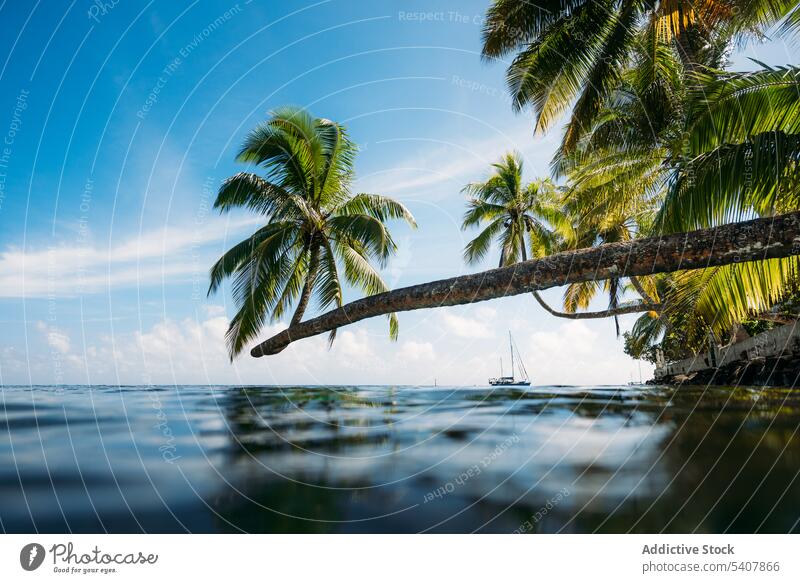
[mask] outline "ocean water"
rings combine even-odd
[[[791,532],[800,531],[800,391],[755,388],[533,387],[528,390],[448,387],[232,387],[202,386],[158,387],[5,387],[0,402],[0,529],[5,532],[621,532]]]

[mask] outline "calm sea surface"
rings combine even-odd
[[[0,529],[7,532],[632,532],[787,532],[800,530],[800,391],[738,388],[541,387],[522,390],[446,387],[3,387],[0,403]]]

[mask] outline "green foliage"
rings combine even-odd
[[[226,278],[233,278],[232,293],[238,309],[231,322],[227,335],[229,351],[232,359],[256,336],[267,322],[281,320],[296,305],[292,323],[300,322],[311,298],[316,298],[319,309],[343,305],[343,281],[370,295],[386,291],[387,287],[371,262],[384,266],[397,247],[385,224],[389,219],[401,219],[415,227],[413,216],[401,203],[377,194],[350,194],[356,148],[348,137],[345,128],[329,120],[314,117],[302,109],[286,107],[272,112],[269,120],[255,128],[247,137],[237,159],[263,168],[264,176],[249,172],[237,173],[222,184],[214,206],[223,212],[243,207],[263,215],[267,224],[226,252],[211,268],[209,294],[215,293]],[[390,337],[396,338],[398,329],[396,315],[390,314]]]
[[[655,364],[657,360],[656,355],[657,349],[662,351],[666,362],[672,362],[688,358],[708,348],[707,337],[689,333],[684,321],[679,321],[667,329],[661,329],[656,342],[648,332],[650,328],[660,328],[656,316],[645,314],[637,322],[633,330],[623,334],[624,342],[624,352],[632,358],[639,360],[644,360]]]
[[[758,215],[762,216],[800,207],[800,163],[800,67],[766,68],[752,73],[731,74],[716,72],[696,76],[699,84],[688,96],[690,107],[684,141],[686,147],[671,156],[675,161],[669,179],[670,185],[657,222],[666,231],[677,231],[708,226]]]
[[[561,114],[572,108],[561,146],[552,163],[553,174],[566,180],[561,209],[569,228],[560,227],[560,249],[572,249],[667,232],[681,231],[800,209],[800,66],[775,67],[747,73],[725,73],[726,56],[732,45],[785,19],[780,31],[796,35],[800,18],[796,0],[668,1],[649,3],[622,0],[605,2],[557,1],[535,6],[509,0],[496,0],[488,12],[484,33],[484,56],[493,58],[516,54],[506,73],[516,108],[531,105],[537,116],[536,130],[546,131]],[[642,315],[626,339],[626,349],[634,355],[654,355],[655,346],[663,348],[668,359],[680,359],[703,347],[710,333],[723,340],[737,324],[757,330],[798,286],[797,258],[748,263],[639,280],[637,290],[661,301],[661,312]],[[564,291],[565,311],[584,310],[599,292],[608,293],[612,307],[626,288],[618,281],[576,283]]]
[[[654,358],[656,348],[662,348],[667,360],[678,360],[704,348],[704,344],[710,333],[721,343],[727,342],[734,327],[740,323],[751,335],[772,327],[778,322],[786,322],[797,317],[796,300],[800,257],[796,257],[732,264],[724,266],[658,276],[657,281],[658,291],[664,308],[660,314],[648,313],[638,317],[630,333],[626,335],[626,352],[636,358],[643,354]]]
[[[572,112],[565,130],[562,153],[570,154],[602,116],[604,107],[619,89],[619,82],[637,59],[638,88],[649,87],[656,91],[665,91],[676,82],[682,68],[695,69],[698,65],[717,66],[726,43],[769,26],[791,12],[787,26],[795,26],[799,19],[794,2],[779,0],[664,0],[660,2],[643,2],[639,0],[558,0],[532,3],[515,0],[495,0],[487,13],[483,33],[483,54],[485,58],[499,58],[517,53],[507,69],[507,80],[516,109],[531,105],[537,117],[536,131],[547,131],[571,105]],[[657,118],[659,110],[651,108],[650,112]]]
[[[468,208],[463,218],[462,229],[486,225],[476,237],[466,245],[464,252],[465,261],[472,264],[479,262],[486,256],[494,242],[500,242],[501,250],[499,265],[503,266],[526,260],[529,247],[535,257],[549,254],[557,247],[559,239],[558,233],[551,227],[565,224],[560,209],[557,205],[556,187],[550,180],[542,180],[523,185],[523,163],[519,153],[507,153],[500,162],[492,165],[494,171],[486,181],[467,184],[463,191],[468,197]]]

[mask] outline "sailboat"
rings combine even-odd
[[[531,383],[527,371],[509,330],[509,344],[511,360],[511,376],[504,376],[503,370],[502,357],[500,360],[500,377],[488,379],[489,384],[493,386],[530,386]],[[520,379],[515,379],[515,366],[520,374]]]
[[[642,382],[641,361],[637,361],[638,365],[639,373],[639,382],[634,382],[632,378],[631,377],[631,381],[627,384],[630,386],[644,386],[644,383]]]

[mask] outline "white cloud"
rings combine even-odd
[[[474,339],[488,338],[493,336],[493,331],[489,326],[491,323],[491,318],[481,316],[474,318],[458,315],[446,309],[440,314],[440,320],[442,325],[447,332],[461,338]]]
[[[555,329],[547,331],[539,331],[532,333],[520,347],[528,370],[536,384],[565,384],[586,385],[623,383],[628,381],[636,366],[634,361],[623,352],[622,340],[614,338],[613,327],[609,320],[599,320],[593,327],[582,321],[571,321],[559,323]],[[608,326],[608,331],[597,332],[601,326]],[[648,366],[642,366],[646,373],[653,368]]]
[[[39,321],[37,324],[37,328],[45,334],[49,346],[53,349],[62,354],[68,354],[70,351],[70,339],[68,335],[62,331],[52,327],[48,327],[44,322]]]
[[[26,350],[0,350],[0,372],[5,383],[28,382],[29,373],[34,383],[155,384],[303,384],[326,385],[351,384],[389,384],[432,385],[436,377],[440,385],[483,386],[489,377],[497,376],[499,357],[508,366],[507,326],[511,328],[534,385],[565,384],[586,385],[623,383],[638,375],[635,363],[622,352],[622,341],[615,339],[611,321],[559,321],[539,313],[532,305],[530,313],[525,310],[527,303],[506,299],[494,306],[483,305],[444,309],[435,313],[401,314],[401,337],[398,343],[388,340],[385,319],[375,319],[341,329],[331,350],[325,335],[299,340],[277,355],[255,359],[246,351],[231,364],[224,340],[229,321],[221,305],[200,306],[197,318],[163,319],[138,330],[117,331],[113,336],[100,333],[85,335],[64,327],[40,322]],[[282,323],[268,326],[258,335],[261,341],[284,329]],[[461,336],[442,326],[449,312],[462,332]],[[479,338],[474,335],[477,324],[492,334]],[[643,366],[646,379],[652,367]]]
[[[153,384],[283,384],[290,383],[313,384],[351,384],[355,382],[381,384],[417,384],[429,382],[430,366],[436,352],[429,342],[406,341],[399,345],[389,340],[383,323],[375,334],[362,327],[340,330],[333,347],[329,349],[327,336],[314,337],[294,343],[278,355],[256,359],[249,356],[249,347],[231,364],[224,341],[229,321],[224,314],[195,319],[164,319],[142,330],[91,338],[84,347],[62,331],[40,324],[42,340],[60,355],[56,366],[51,355],[31,344],[27,364],[14,354],[0,354],[0,370],[13,376],[12,382],[26,382],[24,369],[31,369],[34,383]],[[259,341],[278,333],[285,326],[276,324],[266,327],[259,336]],[[217,305],[206,311],[220,312]]]
[[[355,331],[347,330],[339,331],[334,344],[336,353],[342,358],[342,364],[349,366],[359,367],[367,365],[376,358],[376,356],[370,345],[370,340],[367,333],[361,329],[356,329]]]
[[[202,307],[207,316],[211,317],[222,316],[226,314],[226,310],[224,306],[220,305],[211,304],[207,304]]]
[[[561,324],[555,331],[547,332],[536,332],[532,334],[531,339],[532,349],[539,354],[547,354],[547,361],[551,358],[561,359],[565,356],[571,359],[588,355],[597,350],[598,334],[581,321],[571,321]]]
[[[94,293],[112,288],[137,285],[144,286],[161,283],[168,279],[173,283],[176,276],[191,276],[202,272],[204,278],[211,257],[199,257],[203,247],[241,233],[258,222],[258,217],[230,222],[221,218],[193,227],[171,227],[142,233],[118,244],[110,242],[107,247],[86,244],[53,246],[49,248],[23,249],[11,247],[0,253],[0,297],[51,297],[84,293]]]
[[[458,137],[451,140],[436,140],[420,138],[378,141],[377,145],[409,141],[418,146],[416,154],[395,164],[389,169],[360,177],[356,184],[358,190],[368,192],[378,192],[391,195],[400,195],[404,193],[418,194],[453,181],[460,187],[467,182],[486,176],[491,169],[490,165],[511,149],[521,151],[527,164],[527,173],[531,176],[548,174],[548,158],[542,153],[551,153],[555,138],[551,135],[531,139],[532,129],[530,123],[521,123],[507,129],[494,128],[495,135],[487,139],[465,139]],[[453,191],[448,189],[441,197],[452,195]],[[434,200],[429,195],[426,200]]]
[[[431,361],[435,359],[436,355],[433,345],[429,342],[405,341],[402,344],[398,352],[398,358],[403,361],[418,361],[422,360],[427,361]]]

